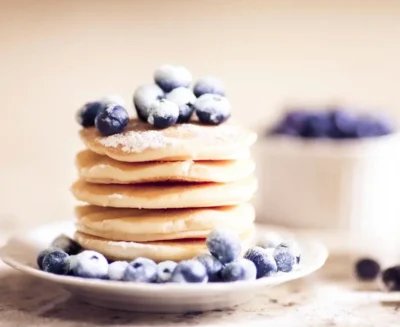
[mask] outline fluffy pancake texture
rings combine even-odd
[[[110,157],[118,161],[129,162],[160,161],[195,160],[225,160],[240,159],[248,156],[248,149],[256,140],[256,134],[230,122],[215,126],[204,125],[196,122],[175,125],[159,131],[149,124],[133,119],[129,123],[125,131],[121,133],[109,136],[102,136],[95,127],[82,129],[79,134],[85,145],[93,152]]]
[[[112,260],[122,260],[131,261],[138,257],[144,257],[149,258],[157,262],[168,260],[178,261],[190,259],[203,253],[208,253],[208,251],[204,239],[188,239],[168,241],[148,242],[140,243],[134,242],[112,241],[82,233],[77,231],[74,237],[77,242],[81,244],[84,248],[100,252],[108,258]],[[242,252],[246,251],[251,244],[253,239],[253,233],[241,234],[242,244]]]
[[[116,241],[129,241],[142,242],[194,238],[206,238],[213,229],[220,228],[233,230],[239,234],[252,229],[255,216],[254,208],[250,204],[244,203],[238,206],[216,207],[208,208],[156,210],[136,209],[105,208],[93,206],[84,206],[76,208],[76,213],[78,218],[77,225],[78,231],[94,236]]]
[[[72,191],[76,199],[94,205],[106,207],[135,208],[153,209],[209,207],[233,205],[249,201],[256,190],[257,186],[256,179],[252,175],[241,180],[230,183],[162,183],[140,184],[125,185],[107,184],[98,184],[88,183],[82,180],[78,180],[72,187]]]
[[[255,163],[250,158],[237,160],[213,161],[191,161],[193,160],[179,161],[144,162],[134,163],[120,162],[103,155],[99,155],[93,152],[87,150],[79,153],[76,159],[76,163],[80,177],[86,181],[94,183],[117,184],[142,183],[151,182],[176,181],[191,182],[229,182],[241,179],[251,174],[255,168]]]

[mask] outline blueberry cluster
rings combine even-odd
[[[255,246],[251,248],[245,253],[244,257],[254,263],[257,269],[257,278],[268,277],[278,272],[278,271],[287,273],[292,271],[300,262],[301,258],[300,250],[295,242],[289,241],[291,242],[283,242],[275,247],[270,247],[264,248],[260,246]]]
[[[348,110],[337,108],[316,111],[300,110],[294,110],[287,112],[284,116],[269,132],[269,134],[276,135],[285,135],[304,138],[321,138],[344,139],[350,139],[372,137],[383,136],[394,132],[393,125],[387,117],[375,115],[358,115]]]
[[[192,75],[184,66],[178,66],[164,65],[155,70],[154,77],[155,84],[143,85],[137,88],[133,97],[133,102],[137,112],[139,119],[149,123],[157,128],[166,128],[175,124],[188,122],[195,111],[200,122],[204,124],[217,125],[223,122],[229,118],[231,107],[229,102],[225,97],[225,90],[221,81],[213,77],[206,77],[197,81],[193,87],[193,91],[189,88],[192,82]]]
[[[385,291],[400,291],[400,265],[390,267],[385,269],[381,269],[381,265],[375,259],[369,258],[361,258],[356,262],[355,267],[355,273],[357,278],[362,281],[376,281],[378,278],[380,281],[379,286],[380,284]]]
[[[49,249],[40,252],[37,258],[38,267],[44,271],[60,275],[70,275],[85,278],[92,278],[145,283],[194,283],[217,282],[229,282],[249,280],[270,276],[279,271],[284,272],[290,272],[300,261],[300,251],[294,242],[283,242],[275,247],[264,248],[257,246],[250,248],[246,253],[244,257],[240,257],[241,251],[241,244],[237,234],[227,230],[216,229],[210,233],[206,241],[209,254],[205,253],[192,259],[179,262],[165,261],[158,264],[147,258],[138,258],[131,262],[117,261],[109,263],[103,255],[97,252],[89,250],[84,250],[74,241],[65,236],[61,236],[54,241]]]
[[[79,124],[84,127],[90,127],[95,126],[101,134],[106,136],[116,134],[122,132],[128,124],[129,119],[129,115],[125,107],[124,101],[118,96],[111,96],[103,98],[98,101],[90,102],[81,107],[76,116],[76,118]]]

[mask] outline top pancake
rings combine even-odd
[[[230,122],[216,126],[204,125],[197,122],[178,124],[162,130],[155,129],[152,125],[133,119],[129,123],[124,132],[109,136],[102,136],[95,127],[81,129],[80,135],[84,143],[90,150],[99,154],[106,155],[118,161],[131,162],[158,161],[199,160],[225,160],[240,159],[249,156],[248,148],[256,141],[256,134]]]

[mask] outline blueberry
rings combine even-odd
[[[75,276],[87,278],[98,278],[103,279],[107,277],[108,271],[108,263],[106,258],[101,254],[97,252],[89,250],[87,250],[80,253],[76,256],[76,263],[73,272]]]
[[[277,265],[275,260],[271,251],[269,251],[257,246],[254,246],[247,251],[243,257],[251,261],[255,264],[257,271],[257,278],[268,277],[277,272]]]
[[[169,127],[173,125],[177,122],[179,115],[179,110],[178,106],[174,103],[165,99],[160,99],[162,100],[157,100],[150,106],[148,120],[147,118],[148,123],[149,123],[157,128],[165,128]]]
[[[70,259],[68,254],[61,250],[56,250],[49,253],[43,258],[42,265],[42,269],[43,271],[55,274],[61,275],[65,275],[69,273],[70,269]]]
[[[42,271],[43,267],[42,265],[44,257],[48,254],[60,249],[52,247],[50,248],[40,251],[37,257],[37,264],[40,270],[41,269]]]
[[[388,291],[400,291],[400,266],[396,266],[385,269],[382,273],[381,278],[381,280],[385,290]]]
[[[242,258],[238,260],[230,263],[225,266],[222,271],[222,280],[226,282],[242,281],[247,280],[256,280],[257,270],[255,265],[252,261]]]
[[[202,96],[204,94],[217,94],[223,96],[225,96],[225,88],[222,82],[222,81],[217,78],[209,76],[210,77],[204,77],[198,80],[195,84],[193,90],[195,96],[198,97]]]
[[[178,263],[172,274],[171,282],[178,283],[205,283],[208,279],[206,269],[198,260],[185,260]]]
[[[164,98],[164,93],[162,89],[158,86],[154,84],[144,85],[138,87],[134,93],[133,102],[139,118],[143,121],[147,122],[148,115],[151,104],[155,101]]]
[[[206,242],[207,247],[211,254],[216,258],[223,264],[231,262],[237,259],[241,252],[241,243],[239,238],[237,234],[231,231],[227,230],[220,229],[216,229],[211,232],[208,236]]]
[[[369,137],[373,137],[387,135],[393,132],[393,128],[388,120],[386,120],[382,117],[374,116],[370,115],[368,116],[363,116],[359,117],[356,127],[355,136],[360,138]]]
[[[191,90],[183,87],[180,87],[173,90],[166,95],[166,99],[174,103],[178,106],[179,110],[179,117],[177,122],[180,123],[188,122],[190,119],[194,111],[194,107],[193,105],[196,100],[196,98]]]
[[[274,135],[282,135],[293,136],[297,137],[301,136],[300,132],[293,128],[293,127],[286,125],[284,121],[283,121],[278,124],[274,126],[273,127],[272,129],[268,130],[267,136]]]
[[[285,114],[282,120],[275,126],[274,125],[273,129],[268,133],[273,135],[278,134],[286,135],[291,136],[301,136],[304,132],[306,128],[307,119],[309,118],[311,112],[301,109],[293,109]]]
[[[74,271],[77,265],[77,255],[70,255],[70,274],[73,275],[74,273]]]
[[[53,247],[58,248],[66,252],[67,254],[72,255],[78,254],[82,249],[79,243],[78,243],[69,237],[63,234],[54,239],[51,245]]]
[[[195,258],[197,260],[203,264],[206,269],[208,277],[209,282],[216,282],[221,280],[221,273],[223,266],[221,262],[213,256],[209,254],[203,254]]]
[[[296,250],[293,242],[283,242],[274,250],[273,255],[277,265],[279,271],[285,272],[289,272],[293,269],[296,264],[300,262],[300,256]]]
[[[119,281],[123,280],[124,275],[125,271],[129,264],[128,262],[124,261],[116,261],[109,264],[108,269],[108,278],[111,280]]]
[[[302,109],[296,109],[298,110],[293,110],[287,113],[284,119],[284,125],[295,130],[300,134],[304,131],[306,127],[307,121],[311,114],[310,112]]]
[[[118,105],[114,104],[108,104],[104,109],[100,111],[96,117],[95,122],[96,127],[102,135],[106,136],[115,134],[120,133],[124,130],[127,125],[129,120],[129,116],[127,111],[122,107]]]
[[[187,87],[191,84],[192,80],[192,76],[190,72],[183,66],[179,66],[163,65],[156,70],[154,74],[154,79],[156,84],[165,92],[169,92],[176,88],[181,87]]]
[[[79,109],[76,115],[76,119],[79,124],[84,127],[90,127],[95,125],[95,119],[98,113],[105,108],[105,104],[104,103],[99,101],[100,102],[91,102],[87,103],[82,107]]]
[[[357,116],[352,112],[347,110],[341,109],[335,109],[330,111],[331,118],[332,122],[332,126],[331,137],[334,138],[350,138],[354,137],[356,128],[357,120]]]
[[[129,264],[125,271],[124,275],[123,280],[128,281],[134,282],[151,283],[156,282],[157,278],[157,264],[153,261],[149,259],[139,257],[133,261],[129,263]]]
[[[109,96],[105,96],[100,99],[100,102],[104,103],[105,105],[110,104],[115,104],[124,107],[126,107],[126,104],[124,100],[121,96],[117,95],[107,95]]]
[[[379,263],[376,261],[372,259],[366,258],[362,258],[356,262],[355,269],[356,276],[361,280],[372,280],[376,279],[379,274],[381,269]]]
[[[160,262],[157,266],[157,276],[158,274],[157,282],[161,283],[165,283],[170,281],[172,276],[172,274],[177,265],[177,263],[173,261],[163,261],[165,262]]]
[[[274,248],[278,246],[283,240],[281,236],[277,233],[273,232],[269,232],[262,234],[257,240],[257,241],[256,245],[260,247],[265,249],[270,248]]]
[[[331,133],[333,124],[331,118],[330,114],[326,112],[313,112],[315,113],[310,113],[306,120],[304,129],[300,135],[307,138],[324,138],[328,137]]]
[[[197,117],[199,118],[200,122],[204,124],[217,125],[227,120],[230,116],[231,106],[229,102],[225,97],[215,94],[204,94],[198,98],[194,104],[195,109]]]

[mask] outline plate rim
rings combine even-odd
[[[18,235],[12,236],[0,249],[0,259],[9,266],[19,271],[38,278],[56,283],[62,286],[83,287],[94,288],[106,290],[118,290],[155,293],[166,292],[170,294],[172,292],[205,292],[209,291],[214,292],[218,291],[223,292],[246,290],[252,288],[272,286],[280,284],[304,277],[322,268],[326,261],[329,255],[328,251],[323,243],[315,239],[312,240],[308,239],[296,238],[300,245],[304,244],[308,248],[312,246],[317,254],[318,261],[310,267],[291,272],[287,274],[283,273],[278,275],[258,279],[250,281],[241,281],[226,283],[222,282],[210,283],[189,283],[185,284],[177,283],[134,283],[119,281],[93,279],[64,275],[57,275],[45,272],[24,263],[17,259],[10,253],[15,245],[23,239],[37,230],[42,228],[69,223],[73,220],[61,220],[41,225],[25,231]],[[258,224],[258,227],[274,230],[285,230],[285,228],[271,225]]]

